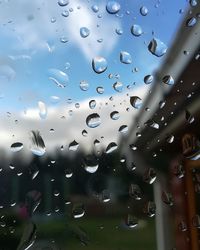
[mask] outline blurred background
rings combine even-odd
[[[198,0],[185,0],[169,1],[163,0],[143,1],[53,0],[49,1],[1,0],[0,5],[0,198],[0,250],[57,249],[129,250],[134,248],[138,250],[200,250],[200,205],[199,201],[200,185],[200,150],[199,135],[200,101],[199,97],[200,37],[200,4]]]

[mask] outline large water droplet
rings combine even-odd
[[[89,83],[87,81],[83,80],[80,82],[80,89],[84,91],[87,91],[89,88]]]
[[[68,17],[69,15],[69,11],[68,10],[64,10],[61,15],[64,17]]]
[[[94,100],[90,100],[89,105],[90,108],[93,109],[96,107],[96,101]]]
[[[118,111],[114,111],[112,112],[111,112],[110,116],[112,120],[118,120],[120,116]]]
[[[90,31],[87,27],[83,27],[81,28],[80,29],[80,34],[82,38],[85,38],[89,36],[90,35]]]
[[[128,132],[128,126],[127,125],[123,125],[121,126],[120,127],[118,131],[119,131],[119,132],[124,134]]]
[[[156,210],[156,206],[154,202],[150,201],[148,202],[147,202],[144,208],[144,212],[148,217],[152,217],[155,216]]]
[[[74,205],[72,212],[73,217],[77,219],[83,217],[85,213],[84,206],[81,204],[77,204],[79,205]]]
[[[159,124],[154,121],[150,119],[151,120],[149,120],[143,124],[145,125],[152,128],[157,129],[159,129]]]
[[[118,145],[114,142],[112,142],[107,146],[106,151],[107,154],[111,153],[117,149],[118,147]]]
[[[190,17],[192,18],[189,18],[186,22],[187,27],[192,27],[197,23],[197,19],[194,17]]]
[[[44,142],[41,136],[39,131],[31,131],[30,140],[31,138],[31,149],[32,153],[38,156],[41,156],[45,154],[46,150]]]
[[[167,47],[163,42],[156,38],[155,38],[151,40],[148,46],[148,50],[154,55],[158,57],[160,57],[164,55],[167,51]]]
[[[63,7],[68,5],[69,4],[69,0],[58,0],[58,2],[59,6]]]
[[[56,69],[49,69],[49,71],[48,71],[50,75],[49,78],[51,80],[59,87],[62,88],[66,87],[67,83],[68,85],[69,80],[68,75],[64,72],[60,70]]]
[[[197,0],[190,0],[190,3],[191,7],[195,7],[197,4],[198,3]]]
[[[103,94],[104,92],[104,88],[101,86],[100,86],[96,88],[97,93],[99,94]]]
[[[103,190],[101,196],[101,198],[102,202],[106,203],[110,201],[110,192],[107,190]]]
[[[138,36],[142,35],[143,32],[141,26],[140,26],[136,24],[131,27],[131,32],[134,36]]]
[[[133,107],[137,109],[141,108],[142,104],[142,99],[140,97],[136,96],[131,96],[130,99],[130,103]]]
[[[67,148],[71,151],[76,151],[78,149],[79,145],[79,142],[78,144],[75,140],[69,144],[69,148]]]
[[[172,194],[165,191],[163,191],[162,194],[162,201],[166,204],[170,206],[173,206],[173,199]]]
[[[25,205],[27,209],[29,216],[31,217],[32,215],[36,210],[40,204],[41,202],[41,195],[42,197],[41,193],[35,190],[31,190],[33,191],[29,191],[26,195]]]
[[[167,143],[171,143],[169,144],[173,143],[174,139],[174,135],[168,135],[166,138]]]
[[[127,64],[131,64],[132,63],[132,59],[131,55],[127,52],[125,51],[121,51],[120,54],[120,59],[121,63]]]
[[[185,116],[186,120],[189,124],[193,123],[195,119],[194,120],[194,116],[192,116],[190,112],[187,110],[185,110]]]
[[[93,12],[97,13],[99,11],[99,7],[96,5],[92,5],[91,10],[92,8]]]
[[[155,170],[152,168],[148,168],[145,172],[143,176],[143,180],[147,183],[149,184],[153,184],[156,179],[157,175]]]
[[[167,101],[160,101],[159,104],[159,108],[161,109],[165,106],[166,102]]]
[[[114,83],[113,86],[114,90],[118,92],[122,92],[123,88],[123,86],[122,82],[118,82],[118,81]]]
[[[45,103],[41,101],[38,102],[39,111],[39,115],[41,119],[45,119],[47,115],[47,109]]]
[[[172,76],[168,75],[167,75],[165,76],[164,76],[162,80],[163,82],[164,83],[168,85],[173,85],[174,84],[174,80]]]
[[[107,12],[110,14],[117,14],[115,13],[119,12],[120,8],[120,4],[118,2],[114,1],[108,1],[106,7]]]
[[[71,168],[67,168],[65,171],[65,177],[67,178],[71,178],[73,176],[73,172],[72,172]]]
[[[98,169],[99,165],[98,160],[94,155],[88,155],[84,158],[83,162],[83,166],[86,171],[90,173],[95,173]]]
[[[23,149],[23,143],[19,142],[17,142],[13,143],[10,147],[11,151],[14,152],[18,152]]]
[[[131,184],[129,188],[129,193],[130,197],[134,198],[136,200],[141,200],[142,196],[142,192],[139,186],[135,184]]]
[[[115,30],[116,34],[121,35],[123,34],[123,30],[119,28],[118,28]]]
[[[144,78],[144,83],[147,84],[151,84],[154,78],[153,75],[146,75]]]
[[[131,229],[136,227],[138,224],[138,220],[133,216],[129,214],[128,215],[125,222],[129,229],[130,228]]]
[[[90,114],[86,119],[86,123],[88,127],[93,128],[95,128],[97,127],[101,124],[101,120],[100,116],[96,113],[92,113],[94,114]]]
[[[94,58],[93,58],[92,62],[92,66],[94,71],[99,74],[104,72],[107,68],[107,62],[105,58],[103,57],[98,56]]]
[[[146,16],[148,14],[148,10],[146,6],[142,6],[140,9],[140,12],[142,16]]]

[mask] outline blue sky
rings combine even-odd
[[[4,0],[0,5],[0,82],[0,95],[4,96],[0,101],[1,110],[6,111],[17,111],[32,107],[37,107],[38,101],[42,101],[51,106],[50,96],[59,96],[61,100],[60,105],[66,105],[68,97],[77,102],[97,96],[96,89],[97,86],[103,86],[105,90],[104,96],[109,96],[117,94],[112,85],[118,80],[114,78],[110,79],[107,76],[111,73],[120,75],[119,81],[124,84],[124,92],[128,91],[125,87],[135,81],[137,87],[144,85],[143,80],[144,76],[151,73],[158,68],[164,57],[158,58],[154,56],[148,51],[147,46],[150,40],[154,37],[158,38],[162,41],[169,47],[173,41],[177,29],[184,15],[179,13],[180,8],[186,10],[189,5],[186,0],[179,0],[175,1],[171,0],[152,1],[148,0],[123,0],[119,1],[121,8],[117,16],[107,13],[105,9],[106,1],[72,1],[65,7],[60,7],[55,0],[32,1],[32,3],[28,3],[24,0]],[[50,80],[48,71],[52,68],[58,69],[68,74],[69,78],[69,82],[66,88],[59,88]],[[94,56],[102,56],[106,58],[108,63],[108,68],[103,74],[97,74],[92,70],[91,61]],[[132,63],[127,65],[120,62],[120,51],[126,51],[130,53],[132,57]],[[144,33],[139,37],[135,37],[131,34],[130,29],[133,24],[137,24],[141,26]],[[86,38],[81,38],[79,32],[79,28],[85,26],[90,29],[90,35]],[[89,91],[84,91],[80,90],[79,84],[82,79],[89,83]],[[143,17],[140,13],[140,8],[145,5],[148,9],[148,15]],[[73,7],[73,11],[69,13],[69,17],[64,17],[60,14],[65,10],[68,10]],[[95,4],[99,5],[99,12],[95,13],[91,10],[91,6]],[[124,31],[122,35],[116,34],[115,29],[120,28]],[[69,40],[65,43],[60,43],[60,38],[64,36]],[[65,69],[65,65],[68,61],[71,65],[69,69]],[[131,72],[136,67],[138,68],[138,72]],[[51,18],[56,18],[56,22],[52,23]],[[100,44],[96,39],[104,39]],[[102,15],[101,19],[97,16]],[[49,51],[49,46],[52,51]]]

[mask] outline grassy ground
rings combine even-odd
[[[55,241],[55,243],[59,248],[59,250],[79,250],[83,249],[92,250],[147,250],[156,250],[155,233],[155,224],[153,218],[143,221],[139,221],[138,227],[133,229],[127,229],[123,224],[122,217],[88,217],[77,219],[71,219],[64,216],[61,218],[48,218],[47,222],[36,219],[37,233],[37,242],[48,242]],[[3,228],[0,228],[0,250],[15,250],[21,237],[24,226],[22,224],[17,227],[14,234],[4,233],[7,227]]]
[[[39,238],[43,239],[47,237],[55,240],[62,250],[79,250],[83,249],[92,250],[130,250],[134,249],[139,250],[156,250],[155,233],[155,227],[153,219],[143,222],[139,223],[139,227],[131,230],[123,227],[119,218],[86,218],[84,219],[80,219],[70,222],[68,226],[64,222],[59,223],[55,223],[47,225],[41,224],[38,229],[39,229]]]

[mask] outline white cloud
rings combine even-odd
[[[95,109],[91,110],[88,104],[90,100],[87,100],[80,102],[80,108],[76,109],[73,104],[67,108],[62,106],[58,107],[48,107],[48,114],[46,119],[41,119],[39,115],[39,109],[29,109],[24,114],[24,112],[13,114],[8,118],[2,119],[0,126],[1,133],[0,148],[4,148],[9,153],[9,149],[11,144],[18,141],[24,143],[24,152],[30,154],[29,146],[30,148],[29,132],[32,130],[39,130],[45,142],[47,148],[47,152],[51,154],[55,152],[55,148],[64,145],[67,150],[69,143],[75,140],[79,143],[81,148],[85,151],[91,151],[94,147],[93,143],[95,139],[99,140],[103,149],[111,142],[115,142],[118,143],[120,139],[120,134],[118,130],[121,125],[126,125],[130,126],[134,121],[134,118],[138,111],[133,108],[130,104],[129,98],[125,94],[113,95],[113,101],[109,101],[109,97],[99,97],[95,98],[97,104]],[[101,125],[93,129],[86,126],[86,117],[92,113],[98,113],[101,118]],[[129,95],[137,95],[144,100],[145,97],[148,91],[148,87],[146,85],[133,90]],[[114,122],[110,117],[110,113],[115,110],[120,113],[120,119]],[[82,136],[82,130],[86,129],[89,135],[86,137]],[[70,116],[68,112],[69,110],[73,110],[73,114]],[[127,107],[131,108],[129,112],[125,111]],[[50,129],[54,129],[54,133],[50,133]],[[13,121],[18,120],[17,124]],[[108,106],[104,104],[108,102]],[[61,117],[65,116],[65,118]]]
[[[70,41],[66,48],[71,48],[72,45],[74,49],[79,48],[87,59],[91,59],[95,55],[101,54],[103,52],[105,54],[111,52],[117,42],[118,37],[115,33],[115,28],[120,28],[120,19],[112,15],[105,14],[105,5],[103,2],[99,7],[102,18],[97,17],[98,13],[93,12],[89,3],[77,0],[71,1],[69,5],[65,7],[60,7],[57,3],[57,1],[52,1],[46,0],[42,1],[38,0],[31,1],[23,0],[17,0],[17,5],[15,1],[9,1],[3,2],[0,11],[1,18],[6,24],[12,19],[12,23],[8,24],[7,32],[12,36],[16,37],[18,41],[15,45],[17,49],[28,49],[35,50],[47,48],[47,41],[58,41],[62,35],[66,36]],[[90,34],[86,39],[80,37],[80,28],[84,26],[90,28]],[[60,14],[65,10],[73,7],[73,12],[70,12],[69,17],[64,17]],[[57,22],[51,24],[51,19],[55,17]],[[98,43],[97,40],[103,38],[103,43]],[[77,9],[77,5],[82,8]],[[96,26],[100,23],[100,27]]]

